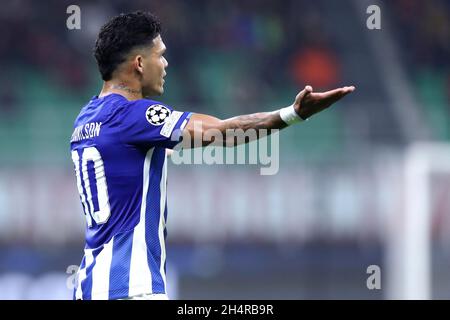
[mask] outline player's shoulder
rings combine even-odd
[[[111,116],[111,114],[121,109],[126,101],[126,98],[121,95],[117,94],[112,94],[101,97],[97,96],[93,96],[81,109],[75,121],[75,125],[78,123],[88,122],[94,119],[101,119],[105,120]]]
[[[162,118],[166,118],[172,113],[173,109],[168,105],[162,102],[154,100],[148,99],[139,99],[137,100],[129,101],[125,108],[125,115],[128,119],[129,117],[133,118],[138,117],[145,116],[146,119],[152,123],[151,118],[156,119],[155,115],[156,116],[160,116]]]
[[[147,99],[143,98],[145,99],[140,99],[129,101],[128,106],[129,107],[133,107],[136,109],[147,109],[151,108],[159,110],[162,109],[166,108],[167,109],[172,110],[172,107],[162,102],[150,99]]]

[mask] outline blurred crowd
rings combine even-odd
[[[43,2],[27,0],[11,0],[3,3],[0,12],[0,27],[4,30],[0,50],[0,136],[12,126],[28,126],[20,121],[22,115],[29,115],[31,106],[42,109],[50,106],[49,113],[61,118],[67,117],[67,125],[82,105],[100,90],[101,82],[92,53],[92,48],[101,25],[114,15],[139,9],[154,11],[163,22],[163,37],[168,49],[166,54],[169,64],[164,102],[196,112],[207,112],[220,117],[253,112],[275,105],[285,105],[294,94],[307,83],[318,90],[341,85],[348,81],[358,82],[357,77],[348,76],[352,69],[359,69],[361,62],[343,66],[343,62],[353,59],[350,53],[354,49],[344,45],[336,25],[329,17],[336,10],[327,8],[331,2],[323,0],[313,2],[304,0],[275,1],[271,0],[221,1],[199,0],[159,0],[67,1],[47,0]],[[449,111],[450,91],[450,35],[449,2],[445,0],[400,0],[382,3],[383,19],[389,19],[395,27],[395,38],[412,83],[425,107],[423,111],[430,120],[430,126],[442,131],[438,138],[450,139]],[[81,10],[81,30],[69,30],[66,26],[67,6],[77,4]],[[353,12],[351,2],[342,3],[343,17],[351,18]],[[364,98],[364,92],[372,91],[373,82],[358,91],[363,101],[370,102],[371,97]]]
[[[405,50],[404,53],[407,58],[408,66],[413,67],[416,71],[425,68],[430,69],[436,72],[441,72],[446,75],[448,82],[450,78],[450,2],[445,0],[420,1],[418,0],[399,0],[386,3],[393,9],[390,15],[395,25],[399,27],[397,31],[400,36],[398,39]]]
[[[438,138],[450,140],[450,18],[450,2],[446,0],[421,1],[417,0],[399,0],[386,2],[389,6],[391,20],[395,26],[396,40],[402,51],[402,56],[411,80],[417,92],[417,97],[423,105],[423,116],[428,119]]]
[[[340,81],[339,62],[329,35],[323,30],[320,18],[320,8],[305,1],[217,1],[139,1],[80,1],[76,3],[81,9],[81,30],[70,31],[66,27],[66,8],[73,2],[49,0],[44,2],[13,0],[1,5],[0,24],[6,38],[0,44],[0,62],[2,70],[0,99],[1,113],[14,113],[14,109],[20,102],[24,90],[18,88],[23,74],[42,73],[52,89],[59,90],[61,86],[75,94],[86,95],[98,92],[99,81],[92,53],[95,37],[101,25],[114,14],[141,9],[154,11],[163,22],[164,32],[163,36],[168,48],[167,57],[169,61],[169,88],[166,99],[210,110],[228,103],[257,106],[264,102],[276,100],[288,90],[303,85],[306,80],[317,87],[331,87]]]

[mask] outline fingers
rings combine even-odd
[[[324,92],[313,92],[313,88],[311,86],[307,85],[297,96],[295,100],[296,103],[299,103],[305,99],[312,99],[316,101],[321,100],[325,105],[329,105],[339,100],[348,94],[355,90],[355,86],[346,86],[328,91]]]
[[[355,86],[346,86],[342,88],[342,92],[345,94],[347,94],[354,91],[355,90]]]
[[[340,98],[354,91],[356,87],[352,86],[346,86],[344,87],[343,87],[328,91],[324,92],[323,91],[324,97],[335,98]]]

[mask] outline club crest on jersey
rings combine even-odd
[[[168,108],[164,106],[159,104],[154,104],[156,105],[152,105],[147,109],[146,114],[146,118],[149,123],[153,125],[158,126],[164,124],[168,118],[170,116],[171,112]]]

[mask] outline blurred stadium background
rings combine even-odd
[[[114,14],[140,9],[152,10],[163,20],[169,65],[164,101],[180,109],[226,117],[289,105],[298,90],[308,83],[318,90],[354,83],[358,90],[335,107],[296,127],[280,133],[280,172],[274,176],[259,176],[259,166],[170,165],[169,182],[168,259],[170,295],[178,299],[333,299],[450,298],[450,192],[449,157],[445,152],[450,136],[450,2],[445,0],[345,1],[317,0],[276,1],[272,0],[214,1],[135,0],[119,1],[36,1],[6,0],[0,5],[0,26],[3,35],[0,52],[0,299],[70,299],[71,265],[78,265],[82,256],[84,225],[69,150],[72,123],[82,105],[101,90],[101,83],[91,51],[99,27]],[[66,8],[73,3],[81,7],[81,30],[66,29]],[[368,30],[366,8],[373,3],[381,8],[381,30]],[[381,290],[369,290],[366,285],[369,265],[381,266]]]

